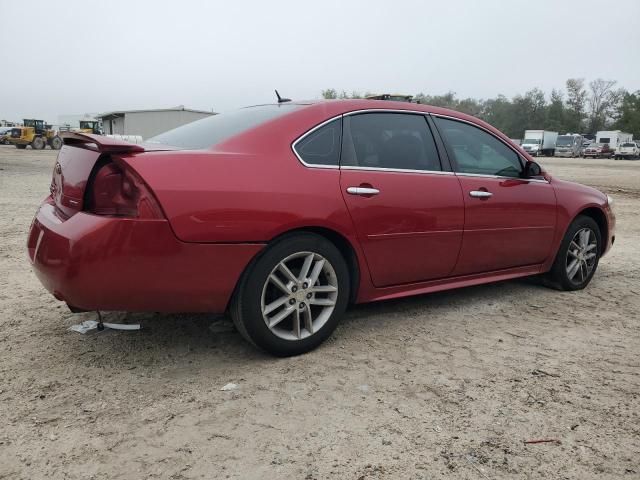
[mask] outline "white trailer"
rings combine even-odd
[[[598,131],[596,134],[596,138],[595,142],[603,145],[608,144],[611,150],[615,153],[618,147],[623,143],[632,142],[633,138],[633,134],[622,132],[619,130],[614,131]]]
[[[554,132],[542,130],[526,130],[524,134],[524,138],[522,142],[522,148],[531,155],[536,156],[542,155],[549,156],[553,156],[555,151],[558,136],[558,132]]]

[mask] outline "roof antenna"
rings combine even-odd
[[[288,98],[282,98],[277,90],[275,90],[275,93],[277,97],[278,101],[278,103],[282,103],[289,102],[292,100]]]

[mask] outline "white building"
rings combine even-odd
[[[144,140],[177,127],[215,114],[214,112],[210,112],[199,110],[187,109],[183,106],[179,106],[174,108],[146,110],[115,111],[100,114],[96,117],[102,120],[103,129],[105,134],[134,135],[140,135]]]

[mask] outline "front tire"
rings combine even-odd
[[[253,263],[243,275],[231,305],[230,313],[239,332],[250,342],[271,354],[278,356],[292,356],[307,352],[315,348],[328,338],[336,327],[347,306],[349,295],[349,273],[345,259],[335,245],[323,237],[309,233],[300,233],[284,237],[268,247]]]
[[[553,265],[547,275],[548,285],[560,290],[569,291],[584,289],[590,282],[597,268],[602,250],[602,238],[600,230],[596,222],[590,217],[579,215],[571,224],[566,232]]]

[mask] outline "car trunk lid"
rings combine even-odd
[[[64,145],[60,151],[54,168],[50,190],[52,199],[57,209],[64,217],[69,218],[84,208],[84,197],[87,185],[97,163],[108,160],[112,154],[125,154],[140,153],[146,151],[143,146],[108,137],[90,134],[84,134],[72,132],[62,134]]]

